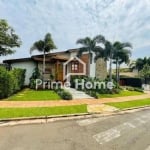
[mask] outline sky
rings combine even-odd
[[[15,29],[16,34],[18,34],[22,41],[22,44],[20,48],[16,48],[16,52],[14,55],[10,55],[6,57],[0,57],[1,61],[4,59],[10,59],[17,58],[30,57],[29,50],[33,43],[38,40],[43,39],[45,34],[49,32],[52,34],[52,37],[57,47],[57,51],[61,51],[65,50],[80,47],[76,43],[77,39],[87,37],[85,36],[93,37],[99,34],[105,35],[106,39],[112,42],[116,41],[127,42],[131,42],[133,46],[132,53],[132,59],[135,59],[139,57],[150,56],[150,0],[0,0],[0,19],[6,19],[11,26]]]

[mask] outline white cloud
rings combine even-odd
[[[0,0],[0,18],[5,18],[14,27],[16,31],[20,36],[23,42],[23,44],[14,57],[23,57],[29,55],[29,49],[33,42],[44,37],[47,32],[51,32],[54,40],[57,46],[61,50],[77,47],[76,42],[77,39],[87,36],[93,36],[99,34],[103,34],[107,38],[113,41],[116,40],[129,41],[133,44],[135,48],[145,47],[145,46],[149,45],[150,34],[150,1],[148,0],[109,0],[60,0],[21,0]]]

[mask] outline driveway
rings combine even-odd
[[[142,111],[121,115],[103,117],[86,119],[77,120],[63,121],[53,122],[45,124],[29,125],[25,125],[6,127],[0,127],[0,150],[150,150],[150,110],[142,110]]]

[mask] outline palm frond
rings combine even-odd
[[[132,44],[128,42],[124,43],[122,43],[123,48],[127,47],[125,48],[129,47],[127,48],[133,48]]]
[[[52,34],[48,33],[45,35],[44,44],[45,44],[44,48],[45,52],[48,52],[53,49],[56,49],[56,47],[53,40],[52,39],[51,35]]]
[[[84,46],[89,46],[91,41],[91,38],[89,37],[85,37],[87,38],[79,39],[78,39],[76,43],[79,44],[83,45]]]
[[[77,56],[77,57],[81,57],[81,56],[84,52],[88,52],[88,47],[83,47],[79,48],[79,50]]]
[[[105,43],[105,37],[102,35],[98,35],[94,37],[93,40],[94,41],[98,43]]]
[[[36,42],[35,42],[30,49],[30,55],[34,50],[38,50],[39,52],[43,52],[44,50],[44,41],[40,40]]]

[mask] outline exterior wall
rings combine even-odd
[[[95,55],[92,51],[93,58],[92,59],[92,63],[90,65],[90,77],[94,78],[95,76],[96,78],[96,71],[95,73],[96,69],[96,63],[94,61]]]
[[[26,69],[25,84],[25,85],[29,85],[30,80],[29,82],[29,80],[32,74],[35,67],[36,67],[36,63],[32,61],[26,61],[22,62],[15,62],[11,64],[12,69],[15,68],[17,68]]]
[[[90,77],[96,77],[102,79],[102,80],[106,78],[107,74],[107,63],[102,59],[98,59],[96,63],[95,64],[94,60],[90,66],[90,70],[89,71],[88,64],[89,60],[88,53],[83,53],[83,54],[80,59],[84,62],[86,63],[86,75],[90,74]],[[29,61],[15,62],[11,64],[12,68],[19,68],[26,69],[26,72],[25,85],[28,85],[29,83],[29,79],[31,76],[33,72],[33,70],[36,66],[37,63],[31,60],[32,61],[27,60]],[[50,72],[55,78],[56,76],[56,64],[54,63],[46,63],[46,69],[47,73],[45,78],[48,79],[49,79]],[[69,58],[73,57],[77,55],[77,54],[76,50],[75,52],[67,53],[57,54],[60,56],[62,56],[69,59]],[[38,65],[38,67],[41,73],[42,73],[42,62],[39,62]],[[83,71],[83,67],[82,64],[79,64],[79,72],[81,72]],[[71,68],[70,66],[69,69]],[[94,56],[92,57],[94,58]],[[62,63],[63,65],[63,62]]]
[[[45,72],[44,77],[45,79],[49,79],[50,78],[50,74],[52,74],[55,78],[55,64],[53,63],[45,63]],[[38,65],[39,70],[41,75],[42,75],[43,69],[43,62],[39,62]]]
[[[83,54],[80,59],[85,63],[86,63],[86,75],[90,74],[89,73],[89,70],[88,65],[89,59],[88,54]]]
[[[108,62],[104,61],[104,59],[99,58],[96,62],[96,78],[100,78],[98,79],[104,80],[107,76],[107,63]]]
[[[76,50],[75,52],[71,52],[70,55],[70,57],[75,57],[77,54]]]

